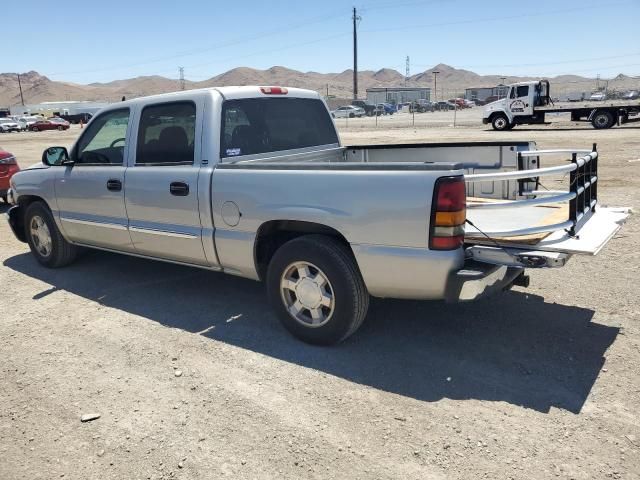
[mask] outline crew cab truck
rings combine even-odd
[[[565,104],[553,104],[550,95],[550,85],[548,80],[522,82],[509,85],[506,97],[486,105],[483,112],[483,123],[492,125],[493,129],[498,131],[509,130],[520,124],[546,124],[546,113],[570,113],[572,121],[589,121],[597,129],[605,129],[626,123],[640,121],[640,100],[626,100],[584,101]]]
[[[516,285],[526,285],[525,267],[559,267],[574,253],[594,254],[618,231],[627,211],[601,208],[596,202],[597,152],[589,149],[561,167],[561,174],[579,175],[565,193],[540,198],[535,178],[555,172],[540,168],[540,156],[533,142],[496,142],[453,144],[342,146],[325,103],[316,92],[292,88],[247,86],[185,91],[125,101],[105,108],[92,119],[71,149],[54,146],[44,150],[41,163],[12,176],[8,220],[17,238],[27,243],[38,262],[51,269],[71,264],[82,246],[219,271],[266,282],[268,296],[286,329],[307,343],[326,344],[340,342],[356,331],[366,316],[370,296],[412,299],[444,299],[451,302],[472,300]],[[519,234],[550,231],[554,236],[532,244],[501,243],[499,236],[508,235],[496,208],[518,208],[517,216],[524,218],[525,207],[562,201],[574,203],[565,220],[542,228],[534,217],[529,231],[526,225],[508,226]],[[488,245],[483,235],[465,237],[465,222],[494,236]]]

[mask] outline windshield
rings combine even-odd
[[[317,99],[289,98],[275,98],[255,98],[227,101],[223,104],[222,119],[221,157],[229,157],[296,149],[321,145],[338,144],[338,139],[333,122],[322,101]]]

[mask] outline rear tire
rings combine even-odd
[[[613,114],[607,110],[596,111],[596,112],[592,119],[592,124],[595,129],[606,129],[610,128],[614,125],[615,121]]]
[[[267,275],[267,291],[270,302],[277,313],[283,326],[297,338],[307,343],[319,345],[331,345],[343,341],[355,332],[365,319],[369,302],[369,295],[352,253],[345,245],[332,237],[314,234],[296,238],[282,245],[275,253],[269,265]]]
[[[501,114],[494,116],[494,117],[492,121],[492,126],[494,130],[499,131],[504,131],[510,129],[510,123],[506,115]]]
[[[39,263],[49,268],[57,268],[65,266],[71,263],[75,260],[78,250],[76,246],[66,241],[58,229],[50,210],[44,203],[39,201],[30,204],[25,213],[25,231],[28,244],[33,255],[35,256]]]

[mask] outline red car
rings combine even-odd
[[[15,157],[10,153],[0,148],[0,196],[7,204],[7,196],[10,185],[10,178],[20,170]]]
[[[30,130],[35,132],[45,130],[66,130],[70,128],[70,123],[60,119],[49,119],[47,120],[40,120],[36,122],[31,125]]]

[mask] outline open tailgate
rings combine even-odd
[[[596,255],[611,240],[631,213],[631,209],[602,207],[597,203],[598,155],[594,144],[593,151],[565,150],[529,151],[519,152],[519,155],[530,156],[571,153],[571,164],[513,172],[504,172],[466,176],[467,181],[480,182],[518,179],[523,182],[531,182],[532,177],[557,176],[568,177],[568,191],[521,191],[517,199],[506,201],[468,198],[465,240],[468,255],[478,260],[501,264],[518,264],[528,266],[561,266],[571,254]]]
[[[479,245],[500,246],[509,248],[573,254],[596,255],[616,234],[631,213],[629,208],[617,208],[597,207],[595,211],[576,233],[572,235],[569,228],[557,230],[546,235],[529,235],[504,237],[492,236],[486,237],[476,228],[467,225],[466,232],[467,242]],[[507,231],[513,221],[521,221],[523,217],[536,218],[541,215],[532,214],[519,216],[511,221],[506,221],[497,216],[490,219],[484,213],[480,215],[474,214],[468,215],[470,221],[484,232]],[[511,227],[512,231],[518,227]],[[517,212],[521,215],[526,212]]]

